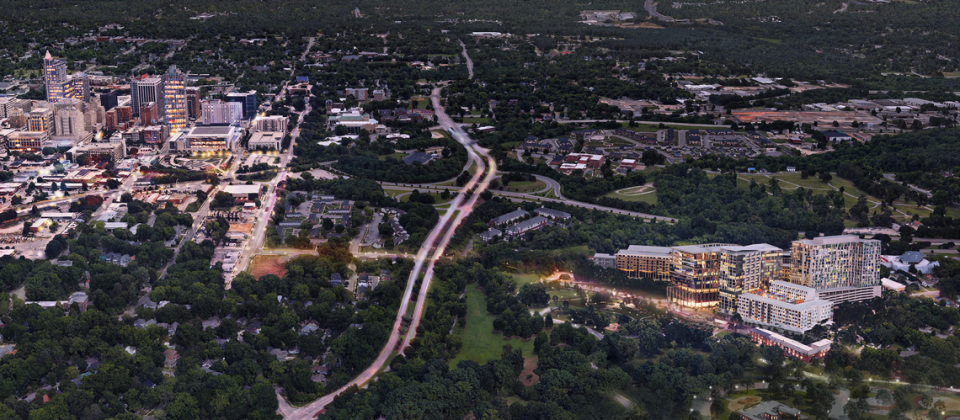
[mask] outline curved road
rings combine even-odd
[[[290,405],[277,389],[279,404],[278,412],[286,419],[303,420],[313,418],[339,395],[353,386],[362,386],[371,380],[386,364],[400,340],[400,330],[402,326],[403,316],[407,313],[414,286],[425,264],[427,265],[407,335],[404,337],[401,351],[415,338],[426,300],[426,296],[433,273],[434,262],[442,255],[457,226],[471,211],[475,205],[480,193],[486,189],[496,172],[496,164],[486,151],[475,146],[466,134],[459,129],[445,113],[439,103],[440,87],[434,89],[432,96],[436,114],[442,126],[467,148],[470,157],[467,168],[476,160],[480,168],[451,203],[423,243],[415,258],[415,266],[411,273],[390,337],[378,356],[372,364],[351,381],[335,391],[305,406],[296,408]],[[462,192],[474,190],[469,198]],[[490,170],[485,170],[484,158],[487,162]]]
[[[663,15],[657,11],[657,5],[653,4],[653,0],[646,0],[644,7],[651,17],[658,19],[663,21],[670,22],[674,21],[675,19],[671,17]]]

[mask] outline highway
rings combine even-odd
[[[403,316],[407,313],[414,286],[426,266],[423,279],[407,334],[403,339],[401,351],[415,338],[417,329],[423,313],[427,290],[433,275],[433,267],[436,260],[441,257],[456,228],[475,206],[480,193],[484,191],[496,174],[496,164],[485,150],[478,148],[443,111],[439,103],[440,87],[434,89],[431,99],[441,125],[451,133],[455,139],[467,148],[469,156],[467,167],[476,161],[479,169],[461,190],[441,216],[439,221],[429,234],[416,254],[414,267],[411,272],[391,334],[381,352],[371,365],[351,381],[335,391],[303,407],[293,407],[277,392],[279,403],[278,413],[291,420],[306,420],[314,417],[344,391],[354,386],[362,386],[372,379],[385,365],[400,342],[400,331],[403,325]],[[469,197],[464,192],[473,190]]]

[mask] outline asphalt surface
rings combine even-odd
[[[456,228],[475,206],[480,193],[486,189],[496,172],[496,166],[485,150],[478,148],[470,140],[445,113],[439,103],[439,88],[435,88],[432,97],[436,114],[441,125],[450,132],[455,139],[467,148],[469,158],[466,169],[476,162],[479,169],[442,214],[439,221],[424,241],[414,260],[415,264],[408,281],[394,325],[386,344],[372,364],[355,378],[340,388],[305,406],[293,408],[277,390],[279,405],[278,411],[285,419],[302,420],[313,418],[339,395],[353,386],[363,386],[368,382],[385,366],[391,355],[401,342],[400,331],[403,325],[403,315],[407,314],[414,286],[426,264],[426,269],[407,334],[403,339],[400,350],[404,349],[416,335],[416,330],[422,317],[427,291],[433,275],[434,263],[443,253]],[[474,190],[469,197],[462,192]]]

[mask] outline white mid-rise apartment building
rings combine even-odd
[[[817,290],[809,287],[774,280],[767,291],[758,291],[740,294],[738,301],[738,313],[745,322],[770,326],[793,332],[802,333],[810,330],[819,323],[830,320],[832,316],[832,302],[818,298]]]

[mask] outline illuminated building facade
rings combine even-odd
[[[791,266],[789,279],[791,283],[816,288],[821,297],[837,303],[862,300],[878,296],[881,288],[879,274],[880,241],[860,239],[856,236],[831,236],[804,240],[794,241],[791,250]]]
[[[726,244],[706,244],[676,247],[672,248],[672,284],[667,289],[667,295],[670,301],[679,305],[692,308],[703,308],[719,305],[719,289],[722,247],[727,246],[737,246]]]
[[[767,289],[772,282],[781,279],[781,271],[782,249],[766,244],[755,244],[748,246],[736,246],[724,247],[720,254],[721,260],[719,285],[720,301],[720,311],[729,314],[736,313],[738,306],[738,298],[741,293]]]
[[[833,302],[819,298],[817,290],[812,288],[779,281],[774,281],[766,291],[756,291],[739,295],[737,312],[745,322],[775,327],[780,329],[798,333],[804,333],[820,323],[831,319]]]
[[[163,77],[163,88],[164,94],[163,98],[164,108],[164,117],[167,125],[171,132],[176,132],[186,127],[187,122],[186,76],[173,65],[171,65]]]
[[[671,266],[672,262],[671,249],[667,247],[647,246],[631,245],[626,250],[622,250],[616,254],[616,258],[615,267],[619,270],[624,272],[628,277],[635,278],[649,278],[655,281],[671,281]]]
[[[64,98],[64,84],[67,79],[66,61],[53,58],[48,50],[44,60],[44,80],[48,102],[56,102]]]
[[[784,355],[788,357],[795,357],[800,359],[808,364],[813,358],[823,359],[830,350],[832,341],[828,339],[821,340],[808,345],[802,343],[771,331],[765,329],[755,328],[750,331],[751,340],[759,345],[776,346],[784,350]],[[787,413],[787,411],[782,409],[773,413],[778,416],[781,412]],[[755,418],[769,419],[773,417],[768,415]]]
[[[54,112],[53,108],[40,108],[29,112],[27,115],[27,120],[26,131],[42,132],[53,132],[54,128]]]
[[[31,153],[35,153],[41,150],[43,143],[49,140],[50,136],[49,132],[45,131],[16,131],[7,136],[7,149],[12,152]]]
[[[221,151],[232,150],[239,141],[243,131],[233,126],[199,126],[186,131],[182,132],[171,140],[173,149],[180,152],[209,151]]]
[[[89,101],[89,84],[86,75],[82,73],[78,73],[74,75],[67,75],[66,61],[53,58],[48,50],[44,58],[44,81],[46,92],[48,102],[59,102],[65,99],[73,99],[80,100],[85,102]]]

